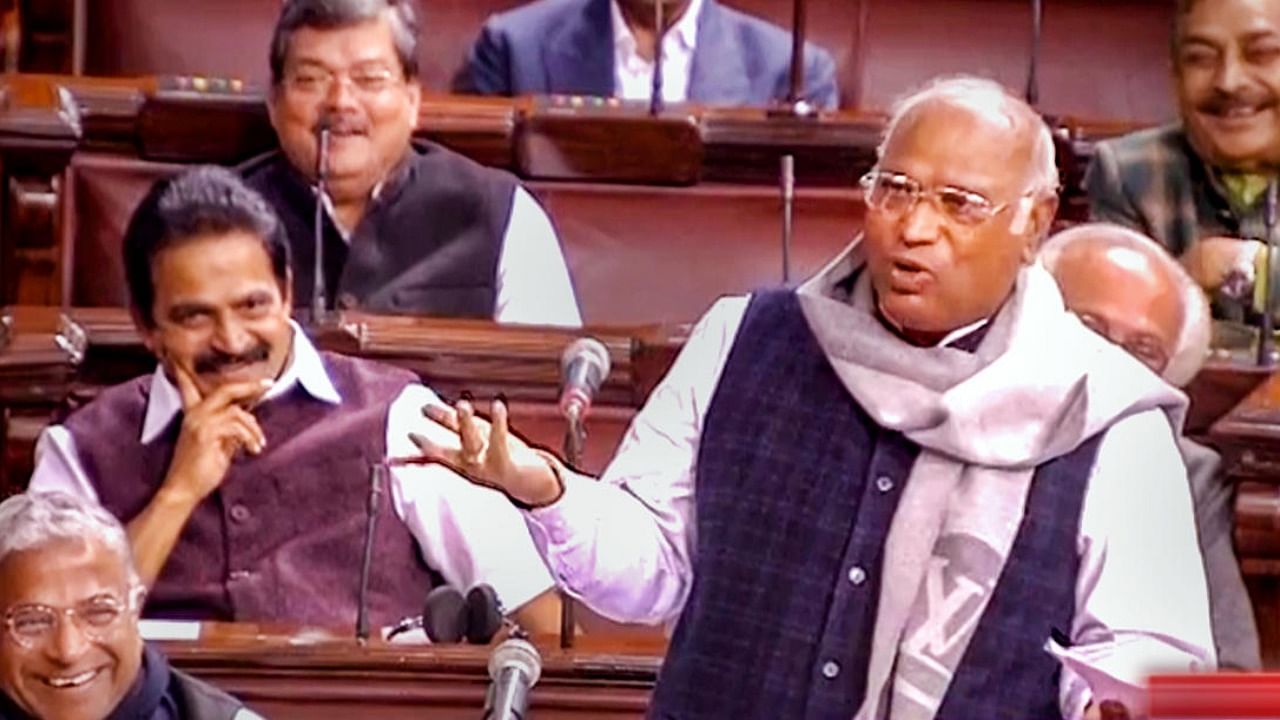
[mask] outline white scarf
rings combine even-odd
[[[921,447],[888,533],[865,699],[856,719],[928,720],[934,717],[1000,575],[1022,520],[1031,479],[1039,465],[1066,454],[1126,416],[1157,408],[1164,411],[1176,433],[1181,427],[1187,399],[1122,351],[1086,328],[1065,307],[1053,278],[1038,264],[1022,269],[1011,297],[990,321],[981,345],[972,353],[947,347],[916,348],[895,335],[876,317],[869,275],[861,272],[851,296],[841,297],[840,283],[864,265],[858,241],[797,291],[806,319],[847,390],[880,426],[899,431]]]

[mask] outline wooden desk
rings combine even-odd
[[[413,719],[474,720],[480,716],[489,682],[487,664],[491,646],[413,646],[372,643],[366,648],[327,633],[282,634],[277,631],[258,631],[251,625],[215,625],[204,630],[199,641],[158,643],[174,665],[239,697],[258,712],[273,720]],[[647,639],[580,636],[578,649],[561,651],[553,638],[535,639],[543,660],[543,673],[531,696],[531,715],[541,719],[572,718],[617,720],[643,718],[666,646],[662,637]]]
[[[1280,665],[1280,373],[1271,376],[1211,427],[1210,438],[1223,452],[1223,470],[1230,482],[1237,483],[1235,543],[1242,570],[1253,601],[1264,653],[1264,663],[1272,667]]]
[[[588,422],[589,434],[581,468],[598,474],[610,458],[630,419],[671,363],[684,340],[685,327],[659,325],[599,327],[581,331],[523,326],[501,326],[484,321],[375,316],[347,311],[333,323],[311,331],[318,347],[393,364],[413,371],[442,396],[455,399],[465,390],[482,402],[503,394],[509,401],[513,426],[532,442],[559,450],[565,430],[557,407],[561,378],[560,357],[564,347],[577,337],[588,334],[602,341],[610,353],[613,368],[597,394]],[[126,311],[118,308],[86,308],[61,311],[49,306],[1,309],[7,340],[0,342],[0,432],[0,496],[21,490],[29,477],[33,442],[65,399],[72,408],[88,401],[102,388],[152,371],[155,362],[138,338]]]

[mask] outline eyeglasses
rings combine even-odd
[[[376,95],[402,83],[404,79],[400,73],[381,65],[365,66],[357,66],[347,73],[336,73],[319,66],[309,65],[286,72],[284,82],[289,90],[301,95],[316,97],[322,97],[329,94],[335,82],[350,83],[354,93],[366,96]]]
[[[959,225],[973,227],[989,221],[997,214],[1010,207],[1011,203],[995,203],[979,193],[952,186],[925,189],[919,181],[905,174],[872,169],[859,180],[868,206],[889,214],[902,215],[909,213],[922,198],[929,198],[947,218]]]
[[[74,621],[81,632],[92,639],[101,640],[113,631],[124,616],[135,613],[140,607],[145,591],[140,587],[134,587],[128,593],[128,598],[124,600],[112,594],[98,595],[71,607],[61,608],[40,604],[27,604],[14,606],[5,613],[4,624],[10,636],[19,646],[30,649],[48,641],[57,630],[59,622]]]
[[[1084,325],[1110,342],[1118,345],[1135,358],[1158,373],[1162,372],[1169,362],[1169,357],[1157,339],[1149,335],[1139,334],[1129,337],[1120,337],[1118,332],[1113,334],[1108,322],[1102,317],[1089,313],[1078,313],[1078,317]]]

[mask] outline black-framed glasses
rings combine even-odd
[[[860,179],[866,202],[871,207],[879,211],[895,215],[904,215],[910,212],[922,198],[930,200],[939,211],[956,224],[969,227],[981,225],[1009,207],[1012,203],[995,203],[981,194],[966,189],[953,186],[944,186],[926,189],[918,180],[906,174],[872,169]]]
[[[44,644],[54,635],[60,622],[74,622],[79,630],[87,636],[96,640],[103,639],[116,629],[123,618],[136,614],[140,609],[145,592],[140,586],[134,586],[123,597],[108,593],[96,595],[69,607],[58,607],[32,603],[16,605],[8,609],[4,616],[4,628],[18,646],[28,649]]]

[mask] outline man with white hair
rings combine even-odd
[[[1177,387],[1187,384],[1204,363],[1211,332],[1209,308],[1201,288],[1156,241],[1128,228],[1104,222],[1075,226],[1049,239],[1041,251],[1041,261],[1057,280],[1068,309],[1076,313],[1084,324],[1119,346]],[[1233,489],[1217,475],[1221,458],[1213,450],[1183,437],[1180,441],[1194,503],[1197,529],[1208,584],[1215,645],[1220,666],[1259,670],[1261,663],[1256,624],[1232,545]]]
[[[252,720],[259,717],[230,696],[169,666],[161,653],[145,645],[139,633],[138,620],[145,591],[136,570],[124,528],[109,512],[87,500],[60,493],[27,493],[0,503],[0,639],[0,720]]]
[[[954,77],[932,83],[895,107],[875,166],[863,181],[867,211],[864,236],[803,287],[722,300],[702,319],[669,373],[642,409],[600,483],[584,478],[509,434],[505,406],[495,403],[489,425],[466,403],[427,414],[458,434],[446,444],[417,440],[424,454],[512,497],[561,587],[607,617],[676,626],[649,714],[658,718],[1096,718],[1109,700],[1140,706],[1147,672],[1214,665],[1208,606],[1185,476],[1175,441],[1185,399],[1067,313],[1055,283],[1033,260],[1057,205],[1053,144],[1046,125],[1030,107],[994,82]]]

